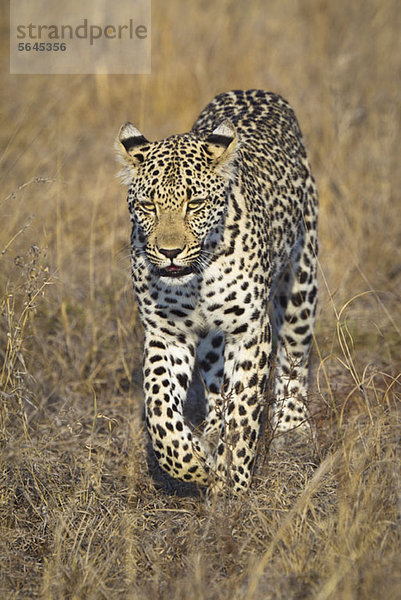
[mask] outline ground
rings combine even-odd
[[[8,35],[1,36],[2,91],[0,230],[0,594],[2,598],[87,599],[111,598],[216,599],[397,599],[401,596],[400,557],[400,302],[399,206],[401,184],[399,71],[401,66],[400,14],[397,1],[317,2],[271,1],[267,17],[264,2],[194,3],[171,0],[167,7],[153,0],[151,76],[8,76]],[[272,445],[268,429],[263,436],[252,487],[247,498],[207,503],[197,489],[167,478],[149,454],[142,416],[141,371],[142,340],[129,275],[129,221],[124,189],[118,185],[112,147],[121,122],[131,119],[150,140],[187,130],[203,106],[216,94],[227,89],[256,87],[277,91],[291,102],[299,119],[320,193],[320,295],[312,362],[312,406],[318,434],[316,448],[292,438]],[[0,21],[6,31],[9,16],[4,11]]]

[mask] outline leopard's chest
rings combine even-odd
[[[156,329],[178,335],[183,335],[187,338],[195,338],[209,330],[220,330],[226,333],[242,333],[252,328],[251,324],[257,320],[267,304],[266,278],[261,266],[256,263],[252,265],[230,255],[221,257],[209,265],[203,272],[201,277],[194,277],[184,282],[158,281],[154,289],[158,291],[150,295],[145,292],[140,295],[143,305],[143,316],[145,328]]]
[[[207,329],[218,329],[228,333],[235,333],[245,332],[259,314],[266,297],[266,282],[261,268],[256,265],[252,268],[244,262],[241,269],[237,260],[230,259],[226,259],[214,264],[206,272],[201,288],[198,309],[201,319],[205,322]]]

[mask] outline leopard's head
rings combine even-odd
[[[173,136],[161,141],[150,142],[129,122],[122,126],[115,144],[125,166],[120,173],[124,182],[130,185],[128,199],[131,218],[137,230],[136,240],[138,252],[144,251],[148,260],[158,271],[160,276],[180,277],[200,270],[206,255],[202,254],[206,239],[224,217],[227,203],[228,189],[236,169],[236,157],[239,145],[236,130],[230,121],[224,121],[208,135],[201,135],[194,132]]]

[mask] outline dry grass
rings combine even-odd
[[[401,598],[400,553],[401,487],[400,458],[400,193],[401,15],[397,1],[320,2],[316,0],[190,2],[153,0],[153,75],[132,77],[8,76],[7,35],[1,36],[2,64],[0,287],[0,594],[1,598],[86,599],[303,599],[396,599]],[[152,139],[188,129],[202,107],[219,91],[255,86],[280,92],[291,101],[299,117],[321,195],[321,291],[314,357],[313,406],[318,428],[318,452],[289,439],[286,447],[268,450],[268,439],[262,444],[254,485],[247,498],[206,505],[196,489],[168,480],[147,457],[140,392],[141,332],[131,291],[128,260],[129,223],[122,189],[118,186],[112,146],[119,125],[129,118]],[[1,15],[2,32],[7,30],[8,14]]]

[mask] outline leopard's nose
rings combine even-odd
[[[160,253],[161,253],[172,260],[178,256],[182,250],[182,248],[169,249],[163,248],[159,248]]]

